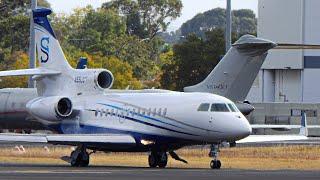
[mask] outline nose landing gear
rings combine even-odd
[[[151,152],[151,153],[148,158],[149,166],[152,168],[154,168],[158,166],[160,168],[165,168],[167,164],[168,158],[167,153],[165,152],[153,152],[155,151]]]
[[[210,148],[209,158],[210,157],[214,158],[213,159],[210,163],[211,170],[212,169],[220,169],[222,164],[221,163],[220,159],[219,161],[218,158],[219,152],[220,152],[219,148],[220,148],[218,144],[212,144]]]

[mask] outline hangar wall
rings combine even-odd
[[[298,102],[315,103],[320,102],[320,83],[318,83],[320,76],[320,50],[271,50],[254,84],[249,93],[247,99],[252,102]],[[316,23],[320,18],[320,12],[318,9],[320,6],[320,0],[259,0],[258,31],[258,37],[269,39],[277,43],[308,44],[320,44],[320,23]]]

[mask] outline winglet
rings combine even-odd
[[[300,130],[299,135],[308,136],[307,120],[306,114],[307,113],[303,112],[301,118],[301,126]]]

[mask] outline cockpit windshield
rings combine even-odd
[[[202,104],[198,107],[198,111],[205,112],[207,112],[209,110],[210,104],[208,103],[204,103]]]
[[[232,104],[228,104],[229,109],[233,112],[237,112],[235,108]]]
[[[215,103],[211,105],[211,112],[230,112],[230,111],[226,104],[222,103]]]

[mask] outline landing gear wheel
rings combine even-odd
[[[221,167],[221,161],[219,160],[212,160],[210,164],[211,169],[220,169]]]
[[[85,151],[81,153],[81,160],[79,166],[82,167],[87,167],[89,164],[89,158],[90,160],[89,154]]]
[[[157,156],[153,153],[151,153],[148,158],[149,167],[153,168],[157,167],[158,163]]]
[[[85,148],[77,148],[76,150],[72,152],[70,156],[71,160],[70,164],[71,164],[72,167],[87,167],[89,164],[90,157]]]
[[[166,152],[162,153],[159,155],[159,159],[158,164],[159,168],[165,168],[167,165],[168,157],[166,153],[164,153]]]
[[[210,148],[209,158],[210,157],[214,158],[213,159],[210,163],[211,170],[212,169],[220,169],[221,167],[221,162],[222,161],[218,160],[218,156],[220,151],[219,148],[220,148],[219,144],[212,144]]]
[[[71,158],[71,162],[70,163],[72,167],[78,167],[80,164],[79,155],[77,153],[79,152],[73,151],[72,152],[70,156]]]

